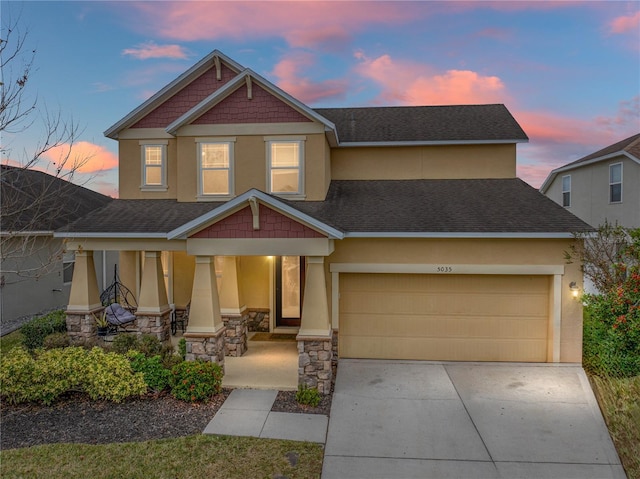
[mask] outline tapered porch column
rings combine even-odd
[[[243,298],[239,281],[240,275],[240,271],[239,258],[235,256],[225,256],[220,258],[222,259],[222,279],[219,292],[220,308],[222,320],[226,328],[226,355],[238,357],[243,355],[247,349],[248,339],[248,322],[249,318]]]
[[[161,260],[161,252],[157,251],[145,251],[145,260],[142,274],[136,319],[139,332],[145,334],[152,334],[158,337],[159,341],[165,341],[169,339],[170,326],[170,308],[168,303]]]
[[[225,341],[225,328],[221,318],[219,297],[217,287],[214,257],[210,256],[196,256],[194,277],[188,326],[184,336],[187,342],[187,360],[202,359],[215,362],[224,365]]]
[[[299,359],[298,378],[299,384],[305,384],[310,387],[316,387],[321,394],[330,394],[332,379],[332,333],[325,280],[324,257],[317,257],[307,257],[305,289],[300,328],[297,338],[298,342]]]
[[[78,250],[75,254],[75,261],[69,300],[66,313],[67,333],[73,341],[82,341],[96,336],[96,326],[93,314],[100,314],[102,307],[99,296],[93,255],[93,251]]]

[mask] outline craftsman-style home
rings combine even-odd
[[[119,143],[119,198],[57,233],[77,255],[68,313],[70,334],[92,334],[91,313],[101,309],[91,252],[95,250],[120,251],[120,280],[137,295],[138,330],[168,338],[171,311],[191,305],[186,333],[188,358],[224,362],[224,355],[243,356],[249,330],[297,333],[299,381],[329,392],[332,358],[383,358],[421,360],[581,362],[582,308],[570,291],[583,283],[579,264],[566,265],[563,256],[575,231],[587,231],[591,227],[516,177],[516,146],[528,138],[504,105],[343,108],[312,109],[253,71],[214,51],[104,132]]]

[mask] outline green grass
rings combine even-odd
[[[0,352],[5,353],[11,349],[21,344],[22,344],[23,337],[19,329],[0,338]]]
[[[95,479],[124,477],[132,479],[163,478],[172,479],[205,477],[215,479],[287,477],[291,479],[301,478],[319,478],[322,470],[323,446],[313,443],[243,437],[195,435],[181,438],[145,442],[98,445],[70,444],[54,444],[4,451],[0,452],[0,475],[3,479],[16,478],[38,478],[55,479],[90,478]]]
[[[592,386],[619,456],[629,479],[640,479],[640,376],[629,378],[617,378],[590,376]]]

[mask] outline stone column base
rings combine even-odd
[[[94,316],[93,315],[99,316],[104,308],[101,307],[93,311],[85,312],[80,312],[66,311],[66,323],[67,333],[73,343],[80,343],[97,337],[97,328]]]
[[[329,394],[331,390],[332,376],[332,337],[298,337],[299,366],[298,369],[298,382],[300,385],[305,384],[309,387],[313,387],[317,389],[320,394]]]
[[[171,310],[167,310],[166,312],[160,313],[136,313],[136,322],[138,334],[148,334],[156,336],[160,342],[164,342],[170,340],[170,318]]]
[[[226,328],[225,338],[226,346],[226,356],[240,357],[246,352],[248,339],[248,325],[249,315],[247,311],[245,311],[238,315],[222,315],[222,320]]]
[[[256,309],[258,308],[248,310],[249,319],[248,320],[248,331],[253,332],[270,332],[270,309]]]
[[[199,360],[214,362],[221,366],[224,372],[225,342],[225,332],[226,328],[222,327],[217,333],[185,333],[184,337],[186,341],[186,360],[190,361]]]

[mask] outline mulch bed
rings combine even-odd
[[[223,388],[223,392],[206,403],[188,403],[173,398],[170,394],[150,395],[117,403],[105,401],[92,401],[86,395],[70,394],[49,407],[36,404],[14,406],[3,404],[0,413],[1,428],[0,446],[2,450],[54,443],[73,443],[96,444],[143,441],[184,436],[201,433],[214,416],[232,390]],[[295,401],[295,391],[280,391],[271,411],[329,415],[332,394],[325,396],[317,408],[300,405]]]

